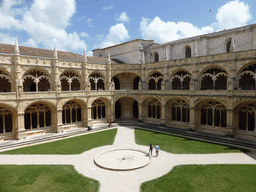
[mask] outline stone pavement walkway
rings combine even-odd
[[[129,127],[118,127],[117,135],[114,144],[96,148],[90,150],[78,155],[0,155],[0,164],[3,165],[11,164],[22,165],[39,165],[44,164],[65,165],[69,164],[74,166],[77,171],[85,176],[98,180],[100,183],[100,192],[138,192],[140,188],[141,183],[160,177],[168,173],[175,165],[198,164],[256,164],[256,160],[249,156],[243,153],[208,154],[173,154],[161,151],[157,158],[153,156],[150,164],[143,168],[130,171],[113,171],[100,168],[94,162],[94,158],[99,154],[105,151],[116,149],[135,149],[148,151],[148,146],[143,146],[135,144],[133,126]]]

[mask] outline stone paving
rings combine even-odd
[[[94,162],[94,158],[98,155],[106,151],[117,149],[133,149],[145,151],[148,151],[148,146],[143,146],[135,144],[134,135],[134,130],[132,126],[128,127],[118,127],[117,135],[114,144],[93,149],[77,155],[0,155],[0,164],[5,165],[9,164],[22,165],[39,165],[43,164],[52,165],[50,164],[59,165],[65,165],[69,164],[74,166],[77,171],[85,176],[98,180],[100,183],[100,192],[138,192],[140,188],[141,183],[160,177],[168,173],[175,165],[198,164],[256,164],[256,161],[254,157],[255,151],[250,156],[246,154],[242,153],[209,154],[173,154],[161,151],[158,157],[156,157],[154,152],[150,163],[146,166],[139,169],[127,171],[116,171],[104,169],[97,166]]]

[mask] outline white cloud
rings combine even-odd
[[[33,47],[37,47],[37,44],[35,40],[31,38],[29,38],[26,42],[22,42],[21,45],[24,46]],[[13,44],[13,43],[12,42],[12,44]]]
[[[127,16],[126,12],[121,13],[120,16],[115,20],[122,22],[127,22],[131,19]]]
[[[227,3],[218,9],[218,13],[216,15],[216,19],[217,21],[213,23],[209,26],[204,26],[206,27],[199,28],[195,26],[191,23],[185,22],[176,22],[178,23],[168,21],[166,22],[162,21],[158,16],[151,20],[147,18],[142,18],[140,25],[140,30],[142,37],[146,39],[150,39],[154,40],[159,43],[162,43],[183,38],[185,38],[199,35],[209,33],[220,30],[233,28],[241,26],[246,25],[248,21],[252,18],[249,10],[249,6],[243,2],[238,1],[240,0],[236,0]]]
[[[81,32],[79,35],[82,37],[89,37],[89,34],[85,32]]]
[[[93,56],[93,52],[92,51],[88,51],[87,53],[86,51],[87,56]]]
[[[128,35],[128,30],[126,28],[123,23],[122,23],[114,25],[110,28],[109,33],[105,38],[100,44],[98,47],[102,48],[110,46],[121,43],[121,42],[125,41],[130,38],[129,33]]]
[[[207,33],[213,32],[213,28],[212,28],[208,26],[200,29],[194,26],[190,23],[184,22],[177,22],[179,23],[171,22],[166,22],[162,21],[159,17],[155,17],[152,22],[151,20],[146,18],[142,18],[142,20],[140,23],[140,29],[142,37],[146,39],[150,39],[154,40],[159,43],[162,43],[170,41],[179,39],[193,36],[202,34]]]
[[[4,44],[14,44],[15,40],[15,38],[10,36],[7,34],[0,33],[0,42]]]
[[[39,0],[35,0],[31,7],[30,11],[29,11],[25,13],[27,17],[29,16],[33,18],[33,20],[37,23],[44,23],[42,24],[53,26],[57,28],[66,28],[69,24],[70,19],[75,13],[75,7],[76,5],[75,0],[54,0],[56,1],[48,0],[43,0],[45,1]]]
[[[216,17],[218,29],[222,30],[224,29],[228,29],[241,26],[246,25],[248,21],[252,18],[251,13],[250,13],[248,4],[243,3],[245,2],[241,2],[238,0],[233,1],[229,2],[218,9],[218,14],[217,12]]]
[[[64,50],[75,51],[86,48],[86,45],[84,41],[80,39],[79,35],[75,32],[71,33],[67,33],[66,28],[70,25],[70,21],[71,17],[75,14],[75,10],[76,4],[75,0],[43,0],[45,1],[38,0],[34,0],[30,8],[20,6],[22,1],[23,0],[4,0],[0,7],[0,20],[1,18],[0,27],[2,29],[15,29],[24,31],[31,37],[24,42],[20,42],[20,44],[28,46],[36,46],[41,43],[46,48],[52,49],[54,44],[56,44],[58,50]],[[20,8],[14,8],[16,7],[22,7]],[[21,17],[16,17],[18,15]]]

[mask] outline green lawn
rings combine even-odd
[[[141,192],[177,192],[214,192],[218,191],[235,192],[256,192],[256,179],[255,175],[256,171],[256,165],[185,165],[183,166],[177,166],[172,169],[169,173],[157,179],[143,183],[141,186]]]
[[[241,152],[242,150],[222,145],[214,144],[195,140],[171,135],[158,132],[143,130],[139,129],[135,129],[135,142],[140,145],[148,145],[148,147],[151,142],[154,146],[157,144],[160,146],[160,150],[163,150],[167,152],[178,154],[201,154],[220,153]],[[248,152],[248,150],[243,150],[243,152]]]
[[[25,165],[21,166],[13,165],[0,165],[0,173],[1,177],[0,182],[0,192],[26,192],[57,191],[65,192],[70,191],[82,191],[89,192],[98,191],[99,187],[99,182],[95,180],[85,177],[76,171],[73,166],[69,165]]]
[[[3,152],[1,153],[0,154],[79,154],[96,147],[107,145],[112,145],[114,141],[117,131],[117,129],[110,129],[112,130],[103,131],[99,132],[75,137],[56,141],[48,143],[41,144],[28,147],[21,148]]]

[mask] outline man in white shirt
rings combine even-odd
[[[156,153],[156,158],[159,154],[159,152],[160,148],[158,144],[157,143],[155,147]]]

